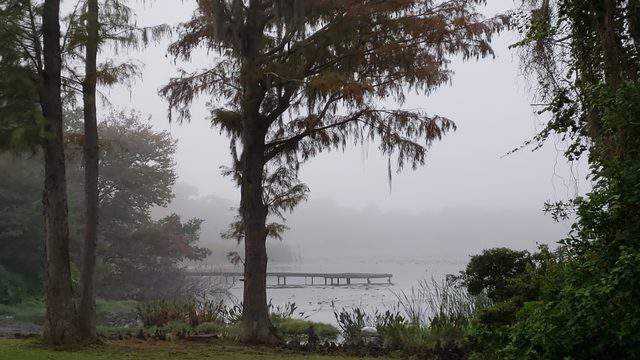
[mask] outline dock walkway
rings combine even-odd
[[[374,284],[371,280],[386,279],[386,283],[391,284],[391,279],[393,275],[388,273],[328,273],[306,272],[267,272],[267,277],[277,278],[277,285],[287,285],[287,278],[305,278],[305,285],[351,285],[353,280],[362,280],[369,284]],[[224,277],[226,281],[230,278],[234,280],[237,278],[241,278],[245,275],[241,272],[233,272],[210,270],[193,270],[188,272],[189,276],[208,277]],[[319,279],[321,282],[315,282],[315,279]]]

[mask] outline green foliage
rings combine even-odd
[[[140,331],[140,327],[125,326],[121,326],[101,325],[96,325],[97,335],[102,338],[120,338],[124,339],[128,338],[132,338]]]
[[[21,276],[17,274],[7,272],[0,264],[0,304],[5,304],[9,305],[21,302],[27,295],[27,286]]]
[[[101,159],[99,184],[100,196],[100,219],[97,279],[99,296],[112,298],[135,297],[143,299],[165,296],[185,282],[179,270],[183,260],[198,260],[208,255],[208,250],[197,246],[201,222],[197,219],[181,220],[179,216],[172,215],[158,221],[152,221],[150,213],[153,207],[166,205],[173,196],[172,187],[176,178],[173,159],[176,143],[168,133],[155,131],[135,113],[114,113],[100,124]],[[24,284],[25,295],[34,296],[42,292],[44,251],[43,247],[44,227],[42,216],[43,159],[39,150],[29,155],[6,153],[0,155],[0,222],[0,266],[19,277]],[[81,110],[65,112],[70,235],[71,239],[72,269],[77,270],[82,246],[84,204],[83,186],[84,172],[82,164]],[[79,275],[74,271],[74,281]]]
[[[440,282],[433,279],[429,280],[423,279],[408,292],[395,293],[398,307],[402,312],[404,316],[410,323],[426,325],[433,327],[443,326],[464,327],[477,310],[487,304],[488,300],[484,294],[473,295],[463,287],[458,278],[454,276],[448,276]]]
[[[561,248],[552,253],[546,246],[540,246],[538,251],[532,254],[526,251],[516,251],[504,248],[485,250],[482,254],[473,256],[465,270],[461,274],[460,278],[465,286],[469,287],[469,292],[486,293],[492,300],[492,304],[486,304],[478,310],[474,318],[466,329],[466,342],[469,349],[474,353],[474,357],[480,359],[505,358],[511,345],[514,324],[518,321],[518,315],[523,307],[536,301],[555,289],[553,281],[559,279],[558,274],[561,270],[559,259],[565,248]]]
[[[39,299],[26,299],[20,303],[12,305],[4,305],[0,304],[0,315],[10,317],[18,321],[37,324],[43,324],[45,316],[45,307],[43,301]]]
[[[44,251],[43,246],[43,229],[41,192],[43,168],[37,155],[29,156],[24,155],[0,154],[0,215],[0,265],[5,279],[20,282],[23,286],[24,295],[34,295],[40,292],[42,288]],[[0,303],[19,300],[10,295],[13,299],[0,299]],[[6,284],[3,280],[0,284]]]
[[[507,301],[482,309],[478,313],[477,318],[472,321],[465,331],[465,341],[468,348],[473,354],[473,358],[478,359],[499,359],[503,358],[505,353],[504,348],[511,342],[511,327],[516,319],[516,314],[522,306],[521,302]]]
[[[118,323],[125,322],[128,324],[135,322],[137,316],[136,312],[137,302],[133,301],[110,301],[102,299],[96,299],[96,312],[98,324],[105,326],[112,326],[113,323]],[[0,316],[5,316],[10,317],[18,321],[37,324],[43,324],[45,315],[45,306],[43,300],[38,298],[25,298],[21,302],[9,305],[4,305],[0,304]]]
[[[506,248],[493,248],[495,249],[484,250],[482,254],[472,256],[465,270],[462,275],[464,283],[470,294],[477,295],[484,293],[494,302],[504,301],[513,297],[515,292],[513,283],[515,278],[524,274],[528,267],[532,265],[530,254],[526,251],[516,251]]]
[[[283,337],[300,339],[307,335],[310,327],[313,327],[317,335],[321,341],[335,341],[340,333],[336,327],[328,324],[314,322],[301,319],[288,318],[277,315],[272,315],[271,317],[272,323],[276,330],[276,333]]]
[[[225,325],[218,322],[205,322],[200,324],[194,328],[194,331],[200,334],[215,334],[217,335],[224,334],[226,330],[226,326]]]
[[[451,79],[450,59],[459,56],[464,58],[492,56],[491,36],[508,25],[506,17],[484,18],[478,8],[482,2],[474,0],[450,1],[441,6],[431,1],[279,1],[249,6],[240,1],[215,0],[198,4],[191,19],[180,26],[180,36],[169,48],[169,53],[178,59],[191,60],[195,50],[202,46],[219,55],[209,68],[194,72],[182,71],[159,92],[168,100],[170,120],[175,114],[179,121],[191,120],[191,103],[199,96],[209,97],[210,123],[231,139],[232,166],[222,171],[240,186],[249,169],[259,170],[254,181],[261,184],[259,202],[266,210],[263,217],[281,218],[306,198],[309,190],[297,177],[301,165],[322,152],[346,148],[348,144],[376,143],[380,152],[389,156],[389,177],[392,171],[391,158],[395,159],[396,171],[425,164],[428,147],[456,128],[455,123],[448,118],[398,106],[391,109],[380,106],[387,101],[403,104],[407,89],[426,94]],[[225,235],[239,241],[244,238],[246,213],[241,213]],[[264,225],[268,237],[280,238],[287,226],[275,222]],[[241,155],[238,145],[243,144]]]
[[[32,150],[42,143],[45,135],[44,130],[45,121],[38,106],[39,96],[37,89],[37,84],[34,80],[37,76],[34,68],[30,66],[29,54],[24,52],[25,46],[24,42],[30,42],[30,34],[27,26],[22,22],[29,17],[30,2],[22,0],[0,0],[0,21],[4,24],[0,28],[0,88],[0,150],[10,149],[16,151]]]
[[[337,323],[342,333],[344,339],[347,344],[356,344],[361,342],[361,331],[366,325],[365,318],[366,320],[366,315],[365,311],[357,307],[350,311],[346,309],[334,310],[334,314]]]
[[[593,176],[596,182],[592,191],[588,196],[577,201],[579,219],[570,237],[562,242],[570,249],[571,258],[567,262],[561,277],[549,279],[559,281],[539,302],[528,304],[519,315],[513,334],[513,351],[520,356],[551,357],[561,357],[570,354],[576,358],[636,358],[640,356],[640,310],[631,304],[637,303],[640,290],[637,279],[640,274],[640,186],[640,163],[637,119],[640,119],[640,83],[627,83],[614,92],[605,87],[595,90],[599,95],[594,97],[593,108],[600,113],[604,139],[594,145],[592,156]],[[626,151],[620,156],[610,156],[621,146]]]
[[[570,143],[566,155],[571,160],[587,153],[593,189],[587,195],[562,204],[548,206],[556,218],[566,218],[569,211],[575,211],[577,219],[568,238],[562,240],[560,249],[554,254],[540,252],[539,265],[509,283],[526,284],[537,291],[522,293],[517,286],[509,298],[482,313],[469,332],[478,357],[494,358],[561,359],[640,358],[640,310],[637,305],[640,292],[640,184],[640,107],[639,56],[638,3],[606,0],[595,2],[572,0],[530,1],[534,8],[523,19],[524,40],[516,45],[522,49],[526,66],[538,75],[540,95],[548,104],[540,111],[552,117],[546,128],[533,140],[541,143],[555,133]]]
[[[176,359],[193,360],[283,360],[354,360],[363,359],[361,357],[331,354],[327,355],[300,353],[276,349],[260,348],[239,345],[228,341],[186,342],[107,342],[100,346],[85,347],[77,350],[51,350],[41,346],[38,340],[22,340],[0,339],[0,360],[132,360],[172,360]]]
[[[141,304],[137,307],[138,316],[145,327],[156,326],[163,326],[174,321],[187,323],[190,327],[195,328],[201,324],[206,323],[223,323],[225,320],[224,316],[226,307],[222,302],[205,299],[200,301],[195,300],[183,301],[175,301],[161,300],[153,301]]]
[[[488,302],[483,293],[478,296],[470,295],[455,277],[450,276],[442,282],[422,280],[408,293],[402,292],[396,295],[395,311],[376,312],[370,313],[358,307],[349,309],[333,310],[345,343],[350,346],[362,345],[366,340],[362,330],[366,326],[376,327],[379,344],[385,352],[398,351],[405,354],[420,354],[438,359],[439,354],[445,353],[449,356],[462,356],[466,353],[465,334],[477,312],[487,306]]]

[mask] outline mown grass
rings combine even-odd
[[[294,360],[299,359],[322,360],[355,360],[357,357],[331,356],[296,353],[256,347],[247,347],[227,342],[160,342],[132,340],[109,342],[99,346],[73,351],[58,351],[48,350],[35,340],[0,340],[0,360],[129,360],[133,359],[148,360],[166,360],[170,359],[193,360],[251,360],[255,359],[266,360],[285,359]]]

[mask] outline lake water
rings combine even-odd
[[[385,310],[393,307],[396,302],[396,295],[402,291],[410,291],[420,280],[433,278],[440,281],[448,274],[456,274],[466,266],[466,259],[453,260],[437,259],[422,259],[400,258],[389,259],[351,258],[317,258],[300,261],[294,264],[270,264],[268,271],[306,272],[321,272],[340,273],[347,272],[370,273],[393,273],[392,284],[370,285],[359,283],[361,280],[354,280],[350,286],[329,286],[320,285],[296,287],[304,284],[304,278],[299,279],[287,278],[287,287],[270,286],[267,291],[267,295],[273,305],[283,305],[289,303],[295,303],[298,308],[296,315],[301,312],[310,320],[329,323],[335,323],[333,307],[338,308],[363,307],[371,310],[376,309]],[[238,282],[230,290],[231,294],[241,301],[242,295],[242,283]],[[268,278],[268,285],[276,285],[276,278]],[[315,284],[324,283],[322,279],[316,279]],[[378,279],[377,282],[385,283],[387,279]],[[233,270],[226,266],[224,270]]]

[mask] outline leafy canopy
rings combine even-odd
[[[298,181],[296,174],[301,164],[322,151],[345,148],[350,143],[358,144],[376,140],[381,152],[390,157],[389,170],[391,175],[391,157],[395,157],[396,171],[407,165],[415,167],[424,163],[428,147],[447,132],[455,129],[455,124],[445,117],[428,115],[420,109],[406,109],[402,107],[407,90],[425,94],[451,80],[452,72],[448,66],[451,57],[475,58],[493,55],[489,44],[492,35],[507,25],[507,18],[502,16],[486,19],[476,10],[482,0],[393,0],[389,1],[369,0],[200,0],[192,19],[179,26],[179,38],[168,50],[176,58],[187,61],[206,50],[210,64],[206,69],[193,72],[182,71],[159,92],[169,101],[170,115],[181,121],[190,120],[190,105],[200,94],[209,97],[210,123],[230,137],[234,164],[225,173],[241,180],[238,140],[246,151],[247,134],[256,135],[262,144],[259,156],[266,170],[264,178],[265,200],[272,215],[291,208],[305,198],[308,189]]]

